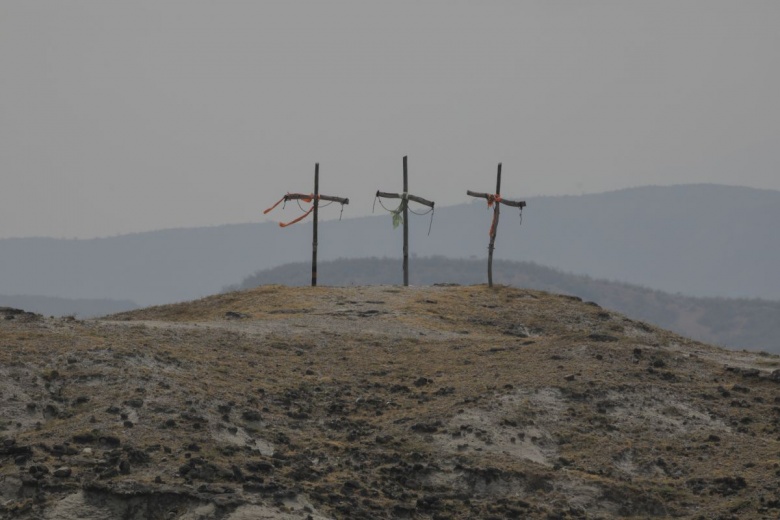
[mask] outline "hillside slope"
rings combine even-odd
[[[5,311],[12,319],[0,320],[0,380],[2,428],[0,450],[0,514],[3,518],[86,519],[121,518],[135,519],[516,518],[776,518],[780,512],[780,397],[780,357],[725,350],[694,342],[571,297],[502,287],[408,287],[298,288],[266,286],[180,304],[144,309],[97,320],[55,320]]]
[[[596,302],[605,307],[697,340],[730,348],[760,350],[780,354],[780,302],[754,299],[698,298],[662,292],[634,285],[567,273],[528,262],[496,261],[494,265],[494,279],[507,285],[573,295]],[[370,258],[366,259],[342,259],[318,264],[319,283],[335,286],[386,284],[396,279],[401,268],[401,260],[392,258]],[[486,278],[486,261],[455,259],[440,257],[419,257],[411,259],[410,278],[414,285],[430,285],[443,282],[469,284],[484,282]],[[310,285],[310,263],[293,263],[258,272],[246,278],[236,288],[246,289],[266,284]]]

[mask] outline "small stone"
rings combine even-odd
[[[66,478],[70,477],[72,473],[72,469],[70,467],[64,466],[59,468],[58,468],[53,472],[53,476],[60,478]]]
[[[567,381],[573,381],[575,380],[575,376],[574,374],[570,374],[566,376],[563,378]]]

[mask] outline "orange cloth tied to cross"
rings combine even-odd
[[[502,199],[499,194],[490,194],[487,198],[488,208],[492,208],[494,203],[500,203]],[[489,235],[491,237],[495,237],[495,233],[496,221],[497,216],[495,212],[491,224]]]
[[[266,214],[273,210],[275,208],[281,203],[285,201],[289,200],[290,195],[297,195],[302,202],[311,203],[315,198],[314,194],[305,195],[299,194],[290,194],[288,193],[273,205],[262,212]],[[295,219],[289,222],[285,223],[279,223],[279,226],[283,228],[299,222],[305,218],[313,211],[314,207],[313,206],[302,215]]]

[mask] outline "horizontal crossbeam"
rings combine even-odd
[[[517,207],[522,208],[526,206],[526,201],[517,201],[501,198],[497,200],[502,204],[512,207]],[[475,192],[467,190],[467,195],[474,197],[480,198],[484,198],[490,202],[491,199],[495,201],[496,199],[494,194]]]
[[[345,198],[323,195],[318,195],[319,200],[337,202],[341,204],[349,204],[349,199]],[[312,194],[299,194],[289,194],[285,195],[284,200],[312,200]]]
[[[433,208],[435,203],[424,198],[409,194],[407,196],[408,200],[411,200],[420,204]],[[376,196],[378,197],[394,199],[402,199],[404,195],[397,193],[389,193],[385,192],[377,191]]]

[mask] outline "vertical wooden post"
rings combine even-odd
[[[492,264],[495,241],[499,219],[500,209],[500,202],[495,200],[493,221],[490,232],[488,263],[488,283],[489,287],[493,288],[492,269]],[[501,179],[501,174],[502,164],[498,163],[497,178],[495,195],[500,197]]]
[[[404,286],[409,286],[409,267],[408,263],[409,259],[409,201],[413,201],[431,208],[431,213],[434,208],[434,202],[409,193],[408,180],[408,169],[407,156],[403,156],[403,193],[390,193],[379,191],[376,192],[376,198],[380,198],[401,199],[401,205],[395,210],[389,210],[393,216],[393,226],[395,229],[398,225],[398,218],[403,219],[403,280]]]
[[[317,286],[317,259],[318,237],[318,214],[319,192],[319,163],[315,163],[314,193],[313,206],[313,237],[312,260],[312,277],[311,286]]]
[[[495,193],[484,193],[467,190],[466,194],[473,197],[484,198],[487,202],[489,207],[494,204],[493,210],[494,212],[489,233],[488,276],[488,286],[493,288],[492,269],[492,263],[496,237],[500,214],[500,205],[502,204],[520,209],[522,216],[522,210],[526,205],[525,201],[510,200],[502,198],[500,194],[501,186],[501,180],[502,164],[498,163],[496,187]]]
[[[312,287],[317,285],[317,261],[318,239],[318,212],[320,199],[330,202],[339,202],[342,206],[342,212],[344,205],[349,203],[349,199],[340,197],[319,194],[319,163],[315,163],[314,186],[314,193],[288,193],[281,199],[262,213],[267,214],[280,204],[291,200],[302,201],[306,203],[312,203],[312,207],[297,218],[287,223],[279,223],[279,226],[283,228],[301,221],[307,217],[310,213],[314,213],[313,222],[311,283]]]
[[[408,195],[409,191],[408,186],[408,179],[407,156],[403,156],[403,191],[402,195],[403,213],[403,272],[404,286],[409,286],[409,280],[408,255],[409,250],[408,245],[409,238],[408,235],[409,231],[408,222]]]

